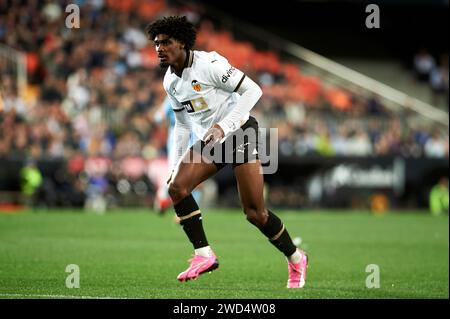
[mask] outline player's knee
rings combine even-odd
[[[176,203],[178,202],[189,195],[190,193],[187,187],[181,184],[182,183],[177,183],[176,181],[172,181],[169,185],[168,190],[170,196],[173,202]]]
[[[267,221],[267,214],[266,214],[264,209],[260,210],[253,208],[244,208],[244,211],[246,215],[247,220],[252,224],[259,228],[263,227]]]

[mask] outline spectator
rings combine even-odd
[[[447,110],[448,112],[449,94],[449,77],[448,58],[448,54],[441,55],[440,65],[436,67],[431,71],[430,76],[430,83],[433,94],[432,99],[432,103],[435,105],[440,105],[444,104],[447,105]]]
[[[447,137],[447,142],[440,133],[436,130],[432,136],[428,140],[425,145],[425,149],[424,149],[426,157],[437,158],[443,158],[448,157],[448,139]]]
[[[416,79],[420,82],[428,82],[431,71],[434,69],[435,65],[435,60],[433,57],[426,49],[422,48],[414,57],[414,69],[416,77]]]
[[[36,193],[38,189],[41,185],[43,180],[42,175],[35,162],[33,159],[27,159],[25,166],[21,169],[20,173],[21,177],[21,186],[22,194],[25,195],[29,204],[33,204],[34,200],[33,198]]]
[[[439,183],[434,186],[431,190],[429,197],[429,208],[432,214],[436,216],[445,213],[449,213],[449,194],[448,177],[442,177],[439,181]]]

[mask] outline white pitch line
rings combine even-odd
[[[58,295],[38,294],[8,294],[0,293],[0,297],[29,297],[34,298],[32,297],[41,298],[55,298],[62,299],[60,298],[77,299],[130,299],[125,297],[124,297],[96,296],[86,296],[66,295]]]

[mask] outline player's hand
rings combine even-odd
[[[221,127],[217,124],[214,124],[206,133],[203,139],[203,140],[205,143],[207,145],[212,147],[224,137],[224,132]]]

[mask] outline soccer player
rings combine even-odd
[[[260,87],[251,79],[242,72],[229,64],[227,60],[216,52],[206,52],[193,50],[196,38],[196,29],[185,17],[174,16],[160,19],[148,25],[146,29],[149,39],[154,42],[161,68],[167,68],[163,83],[164,88],[170,100],[176,119],[174,131],[176,158],[173,162],[172,172],[168,182],[170,195],[184,231],[194,247],[195,254],[187,270],[179,274],[177,280],[184,281],[195,279],[203,273],[212,271],[219,266],[218,259],[209,245],[203,228],[200,210],[191,193],[196,186],[212,176],[227,164],[232,164],[236,178],[242,206],[248,221],[257,227],[288,260],[288,288],[301,288],[305,285],[307,258],[306,253],[296,247],[281,220],[272,212],[265,207],[263,195],[263,180],[261,164],[258,158],[258,123],[249,113],[262,95]],[[188,142],[192,131],[198,138],[198,142],[188,149]],[[221,160],[217,160],[217,153],[222,155]],[[232,161],[223,160],[231,155]],[[244,138],[244,143],[238,144]]]

